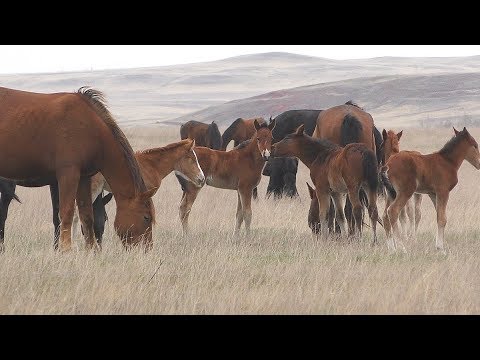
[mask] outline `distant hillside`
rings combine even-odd
[[[161,67],[63,73],[37,74],[0,75],[0,86],[40,92],[72,91],[84,85],[91,85],[105,92],[113,113],[117,116],[123,126],[148,124],[172,119],[213,106],[237,99],[250,97],[278,90],[315,84],[336,82],[358,78],[368,78],[382,76],[399,76],[408,75],[425,76],[429,74],[476,72],[480,67],[480,57],[454,58],[393,58],[389,57],[369,59],[340,61],[285,53],[265,53],[240,56],[219,61]],[[367,85],[360,81],[359,85],[363,90]],[[345,93],[347,98],[355,96]],[[337,95],[342,98],[345,92]],[[295,103],[291,106],[301,106]]]
[[[173,120],[167,123],[178,124],[191,119],[208,122],[214,120],[220,125],[226,126],[238,117],[275,116],[288,109],[323,109],[344,103],[351,99],[371,113],[377,123],[382,126],[443,126],[453,124],[480,125],[480,72],[474,73],[415,76],[411,75],[362,78],[319,84],[276,91],[211,107]]]

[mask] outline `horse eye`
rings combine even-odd
[[[145,215],[144,217],[144,221],[147,223],[149,223],[151,219],[150,218],[150,217]]]

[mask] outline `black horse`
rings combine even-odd
[[[311,137],[313,133],[316,125],[317,118],[322,110],[289,110],[278,115],[275,119],[276,125],[272,132],[273,139],[272,144],[280,141],[287,135],[295,132],[298,127],[303,124],[305,125],[305,132]]]
[[[271,158],[266,164],[262,173],[263,175],[271,177],[268,184],[266,197],[269,198],[273,192],[274,199],[279,199],[284,195],[293,198],[298,196],[298,192],[296,186],[296,176],[298,168],[298,159],[294,157],[283,157],[279,158]]]

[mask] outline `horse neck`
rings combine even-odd
[[[112,144],[105,144],[104,151],[105,156],[104,159],[103,168],[100,170],[108,183],[111,190],[114,195],[117,201],[118,197],[131,198],[136,195],[136,188],[134,182],[133,175],[129,168],[128,163],[120,146],[116,141]]]
[[[467,153],[469,148],[468,144],[464,141],[462,140],[450,151],[448,153],[440,154],[441,155],[454,165],[455,169],[458,170],[465,159],[465,157]]]
[[[254,138],[255,138],[255,134],[250,140],[250,143],[247,144],[247,146],[239,150],[239,151],[250,154],[254,160],[255,162],[260,161],[263,163],[264,161],[258,148],[257,143]]]
[[[143,173],[144,171],[148,171],[150,180],[152,180],[151,174],[152,175],[156,184],[148,184],[153,187],[158,187],[163,179],[171,172],[174,170],[175,165],[184,154],[183,150],[182,152],[183,147],[177,147],[173,148],[163,148],[153,149],[147,152],[141,153],[137,153],[136,156]]]

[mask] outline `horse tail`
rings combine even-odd
[[[242,118],[238,118],[225,130],[222,136],[222,150],[226,150],[228,144],[232,139],[240,123],[244,123]]]
[[[343,147],[351,143],[356,143],[360,142],[360,140],[362,129],[362,125],[358,119],[352,114],[347,114],[344,118],[341,127],[341,134],[340,145]]]
[[[396,198],[396,192],[388,177],[387,172],[389,168],[388,169],[388,165],[385,165],[384,167],[383,165],[380,171],[381,180],[388,192],[390,197],[394,199]]]
[[[370,150],[365,150],[362,155],[362,161],[364,177],[367,183],[369,190],[377,192],[378,187],[379,183],[378,174],[378,168],[375,154]]]

